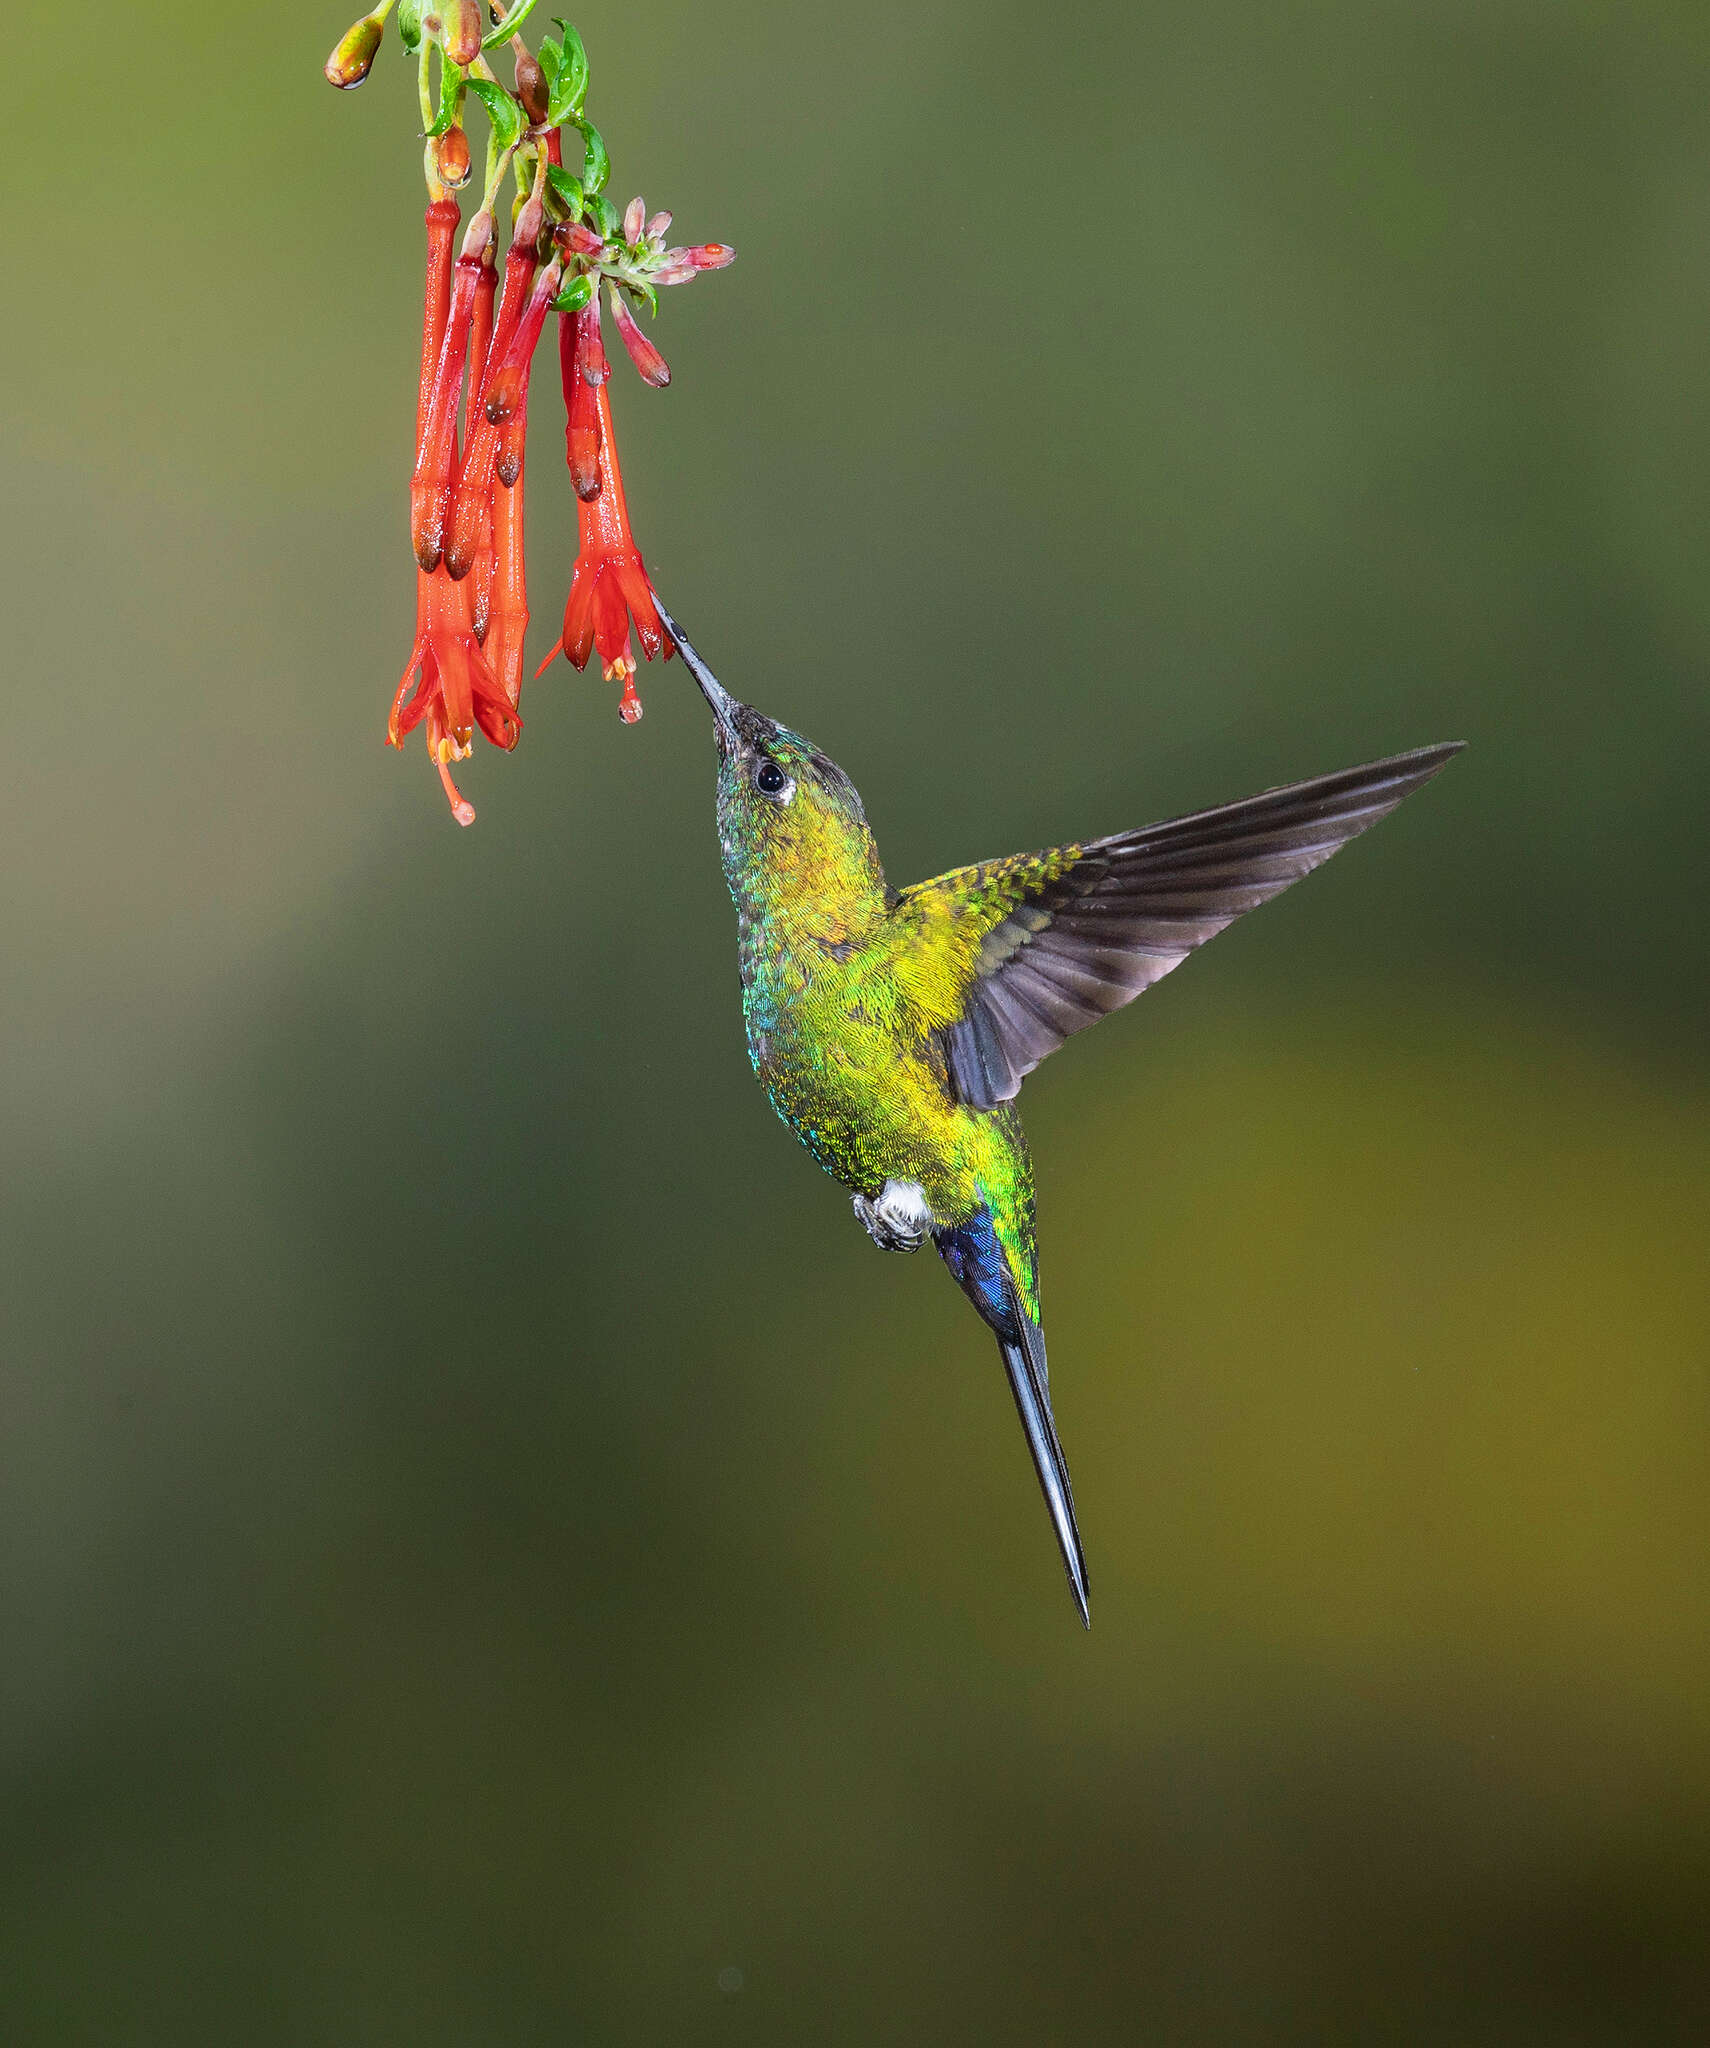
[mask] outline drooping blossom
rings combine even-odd
[[[477,637],[468,590],[439,568],[431,573],[417,570],[417,629],[409,660],[392,703],[386,736],[398,748],[418,724],[425,724],[427,744],[457,821],[472,824],[475,810],[459,793],[450,775],[450,762],[468,756],[477,726],[495,744],[507,749],[515,746],[521,726],[512,699],[494,677]],[[454,201],[431,203],[426,216],[428,251],[424,297],[423,334],[418,389],[418,447],[431,418],[450,317],[451,247],[459,212]],[[481,279],[471,278],[469,321],[473,324]]]
[[[629,723],[640,716],[640,703],[632,687],[636,666],[630,638],[632,621],[647,658],[675,652],[659,620],[646,570],[630,526],[614,440],[607,382],[590,380],[584,372],[582,340],[598,323],[592,304],[575,316],[581,326],[577,348],[568,351],[570,384],[566,392],[567,410],[573,418],[586,399],[578,396],[579,382],[592,387],[598,429],[596,493],[578,500],[579,547],[559,645],[567,658],[580,670],[597,648],[606,679],[624,683],[621,713]],[[536,672],[541,674],[557,654],[556,648]]]
[[[400,14],[406,48],[417,61],[428,251],[411,496],[411,539],[417,567],[417,622],[410,656],[391,703],[386,736],[397,747],[419,726],[457,821],[475,818],[450,771],[472,752],[476,733],[504,750],[517,744],[527,613],[523,489],[530,369],[547,311],[560,312],[568,463],[577,496],[579,547],[559,645],[579,668],[597,648],[606,678],[621,682],[620,716],[640,718],[633,635],[647,658],[673,654],[630,523],[613,434],[600,294],[609,291],[615,331],[645,382],[662,388],[672,374],[637,316],[657,309],[659,291],[733,259],[726,244],[666,247],[670,211],[649,212],[639,195],[619,213],[606,194],[611,165],[604,138],[587,113],[588,59],[579,34],[561,21],[533,55],[518,32],[532,0],[437,0]],[[327,78],[345,90],[361,82],[372,62],[393,0],[383,0],[351,28],[326,64]],[[466,117],[480,108],[488,130],[480,200],[454,259],[459,210],[453,193],[472,177],[475,159]],[[495,219],[507,179],[515,182],[514,229],[500,293],[494,255]],[[505,87],[483,55],[507,41],[515,60],[515,90]],[[564,137],[574,138],[580,157],[574,176],[564,166]]]

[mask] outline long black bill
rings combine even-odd
[[[724,689],[654,593],[654,603],[661,622],[712,709],[721,751],[725,751],[737,741],[734,720],[736,701]]]

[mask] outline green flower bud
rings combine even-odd
[[[480,52],[484,33],[483,11],[479,0],[442,0],[443,48],[448,61],[465,67],[473,63]]]
[[[386,9],[379,9],[359,20],[349,29],[326,61],[324,72],[330,83],[343,90],[353,89],[366,79],[383,37]]]

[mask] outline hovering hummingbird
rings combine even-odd
[[[1032,1167],[1015,1100],[1023,1077],[1073,1034],[1136,997],[1241,914],[1281,893],[1436,775],[1464,743],[1443,743],[1133,831],[964,867],[898,892],[888,886],[859,795],[845,773],[809,741],[728,695],[661,604],[658,615],[713,710],[719,756],[717,819],[724,871],[738,913],[740,974],[750,1061],[778,1113],[827,1173],[851,1190],[855,1215],[881,1250],[912,1253],[928,1238],[995,1336],[1082,1622],[1089,1626],[1088,1580],[1065,1457],[1054,1425],[1039,1304]]]

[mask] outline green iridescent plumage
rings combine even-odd
[[[928,1236],[996,1337],[1082,1620],[1087,1620],[1087,1581],[1068,1474],[1052,1413],[1040,1313],[1031,1161],[1014,1099],[1025,1075],[1069,1036],[1131,999],[1245,910],[1278,894],[1436,774],[1459,747],[1435,747],[1133,832],[965,867],[900,892],[889,889],[857,792],[842,771],[807,740],[729,697],[661,607],[661,618],[713,708],[719,749],[718,826],[725,872],[738,913],[740,968],[750,1061],[780,1115],[826,1171],[851,1191],[860,1221],[884,1250],[915,1250]]]

